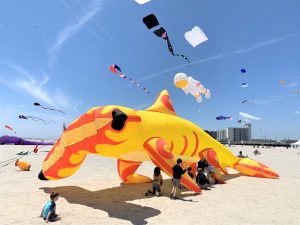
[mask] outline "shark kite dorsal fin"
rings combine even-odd
[[[167,90],[166,90],[161,91],[161,92],[153,105],[146,109],[146,111],[151,111],[163,113],[172,115],[176,115],[176,113],[171,102],[171,100],[169,94]]]

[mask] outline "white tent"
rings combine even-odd
[[[291,144],[291,147],[296,148],[300,147],[300,140],[299,140],[296,142]]]

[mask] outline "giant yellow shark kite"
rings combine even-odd
[[[219,171],[227,174],[227,167],[233,168],[244,174],[251,176],[269,178],[278,178],[278,174],[268,167],[256,161],[246,158],[241,159],[235,156],[223,145],[217,141],[195,124],[176,115],[171,102],[168,92],[164,90],[160,94],[154,104],[146,110],[136,110],[120,106],[113,105],[93,108],[88,111],[72,123],[64,132],[44,160],[42,169],[39,175],[39,179],[44,180],[54,180],[64,178],[70,176],[79,169],[87,154],[94,154],[118,159],[117,166],[120,178],[127,183],[150,182],[150,178],[134,173],[143,161],[151,160],[155,165],[160,167],[167,175],[172,176],[172,168],[176,163],[177,158],[181,158],[186,165],[192,165],[199,161],[200,158],[204,158]],[[181,180],[182,184],[191,190],[198,192],[202,192],[195,182],[185,173]]]

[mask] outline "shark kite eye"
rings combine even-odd
[[[114,109],[112,112],[112,118],[113,116],[112,124],[113,125],[111,125],[114,130],[118,130],[118,131],[122,130],[127,119],[127,115],[125,113],[118,109]]]

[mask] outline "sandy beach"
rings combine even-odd
[[[41,168],[41,164],[47,153],[42,151],[50,150],[51,145],[41,149],[39,153],[25,156],[22,160],[32,163],[32,168],[30,172],[20,171],[13,163],[0,169],[0,193],[1,197],[0,206],[0,218],[1,224],[41,224],[45,223],[39,216],[42,208],[49,197],[49,193],[56,191],[60,193],[60,197],[57,203],[57,211],[63,220],[53,223],[56,224],[149,224],[177,224],[234,225],[279,225],[286,224],[293,225],[300,224],[300,149],[288,149],[281,148],[259,149],[263,154],[254,157],[252,147],[231,147],[232,152],[236,154],[241,150],[252,158],[269,166],[279,173],[280,179],[266,179],[243,176],[233,170],[229,170],[231,174],[223,177],[228,181],[226,185],[215,185],[211,190],[203,191],[203,195],[196,195],[186,189],[182,189],[182,200],[170,200],[168,196],[171,189],[171,179],[164,174],[165,183],[162,188],[163,196],[159,197],[144,197],[145,191],[150,188],[151,184],[125,185],[121,183],[116,170],[116,160],[93,155],[89,155],[80,169],[71,177],[55,181],[40,181],[37,176]],[[34,146],[18,146],[9,145],[0,147],[1,161],[14,157],[17,152],[32,150]],[[152,177],[153,165],[150,161],[142,165],[137,172]]]

